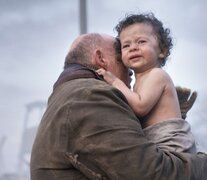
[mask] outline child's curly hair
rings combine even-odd
[[[124,19],[119,22],[115,27],[114,29],[118,32],[118,39],[120,36],[121,31],[127,27],[136,23],[145,23],[151,25],[157,37],[159,42],[159,46],[162,52],[165,52],[165,57],[161,59],[161,66],[164,66],[170,53],[171,49],[173,45],[172,41],[172,37],[170,35],[170,30],[169,28],[165,28],[163,27],[163,23],[156,18],[153,13],[148,13],[144,14],[132,14],[126,15]]]

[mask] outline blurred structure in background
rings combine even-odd
[[[29,180],[30,178],[30,159],[32,147],[36,133],[38,125],[40,121],[44,111],[46,107],[46,102],[40,101],[35,101],[37,102],[33,102],[26,105],[26,111],[24,119],[22,136],[18,160],[18,164],[17,171],[13,173],[4,173],[4,164],[3,153],[2,151],[4,143],[6,139],[6,137],[2,137],[1,141],[0,142],[0,174],[0,180]]]
[[[80,34],[84,34],[87,33],[87,1],[85,0],[79,0],[79,16],[80,20],[79,18],[80,24],[79,22],[80,26]]]
[[[23,128],[22,139],[21,143],[19,156],[18,161],[19,159],[18,168],[18,173],[27,177],[29,173],[30,158],[32,147],[36,133],[38,124],[39,124],[41,118],[46,107],[46,103],[41,101],[37,101],[26,105],[26,112],[24,120]],[[37,114],[38,113],[36,117],[35,115],[35,121],[34,118],[31,116],[34,116],[35,110]]]
[[[0,142],[0,173],[1,175],[4,171],[4,163],[3,148],[6,140],[6,136],[2,136],[4,137],[1,137]]]

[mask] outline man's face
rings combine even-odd
[[[126,66],[125,67],[121,59],[121,56],[120,56],[116,54],[115,45],[115,39],[111,37],[105,41],[105,50],[104,57],[107,61],[107,70],[111,72],[120,79],[129,87],[130,87],[131,78],[129,77],[133,74],[132,73]]]
[[[111,66],[109,66],[110,70],[108,71],[110,71],[120,79],[130,88],[130,84],[131,80],[132,71],[127,68],[123,63],[121,59],[115,59],[114,63],[111,63]]]

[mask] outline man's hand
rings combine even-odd
[[[176,89],[179,101],[181,113],[183,119],[186,119],[187,115],[187,113],[192,107],[197,97],[197,92],[195,91],[194,90],[191,94],[191,89],[179,87],[176,87]]]

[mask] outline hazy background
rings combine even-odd
[[[9,173],[15,173],[19,165],[19,156],[24,126],[24,120],[29,118],[28,126],[37,125],[40,119],[41,112],[27,112],[29,105],[37,101],[46,102],[48,97],[51,93],[53,84],[56,80],[62,70],[64,59],[72,41],[79,35],[79,0],[0,0],[0,93],[0,174]],[[136,0],[87,0],[88,24],[88,32],[94,32],[107,33],[112,35],[116,35],[113,29],[119,20],[123,18],[126,13],[147,12],[152,11],[159,20],[163,21],[164,25],[171,29],[174,42],[174,48],[165,69],[171,76],[176,85],[185,86],[197,91],[199,96],[194,106],[188,116],[188,120],[191,124],[195,135],[202,147],[207,150],[207,143],[205,140],[207,133],[207,86],[206,82],[207,72],[207,61],[206,57],[207,47],[207,20],[207,1],[203,0]]]

